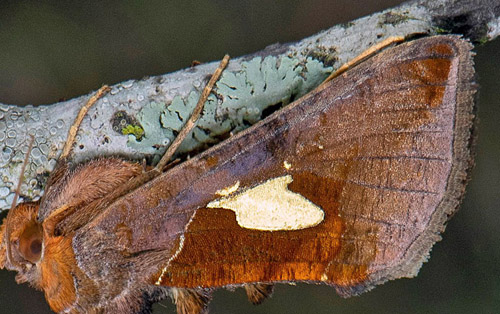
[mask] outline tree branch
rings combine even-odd
[[[329,73],[371,46],[391,36],[430,35],[448,33],[461,34],[475,43],[483,43],[492,40],[500,34],[500,4],[495,0],[418,0],[405,3],[397,7],[373,14],[342,25],[338,25],[296,43],[272,45],[254,54],[232,59],[205,107],[203,115],[193,133],[180,147],[180,153],[193,154],[260,120],[278,107],[284,105],[305,94],[319,84]],[[189,116],[208,77],[215,70],[218,61],[164,75],[128,81],[112,86],[111,92],[97,103],[89,112],[89,118],[84,119],[75,148],[75,160],[79,161],[100,155],[120,155],[140,159],[145,157],[157,159],[171,142]],[[93,93],[73,99],[46,106],[28,106],[0,105],[0,144],[2,151],[0,158],[0,173],[4,179],[0,184],[0,210],[9,207],[27,148],[30,134],[35,136],[35,144],[30,159],[21,192],[24,198],[35,198],[41,195],[47,174],[53,167],[62,148],[69,128],[79,109]]]

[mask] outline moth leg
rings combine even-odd
[[[59,159],[63,159],[67,157],[72,151],[73,145],[75,141],[76,136],[82,121],[85,116],[90,108],[102,97],[109,91],[109,87],[106,85],[104,85],[92,96],[90,98],[84,106],[80,110],[72,125],[69,129],[67,139],[62,152]]]
[[[370,47],[354,58],[350,60],[344,64],[334,72],[327,77],[320,86],[320,87],[331,80],[340,75],[349,69],[355,66],[370,57],[379,52],[383,49],[393,44],[399,43],[404,41],[405,37],[401,36],[391,36],[379,43]]]
[[[229,56],[225,55],[221,61],[218,67],[215,71],[207,84],[204,89],[190,117],[187,122],[186,122],[177,136],[164,154],[159,163],[155,167],[160,173],[164,168],[170,160],[176,151],[179,146],[189,133],[195,126],[196,121],[198,120],[202,112],[204,105],[208,98],[215,84],[220,77],[223,71],[226,67],[229,61]]]
[[[248,284],[244,285],[248,300],[252,303],[256,305],[261,304],[264,300],[272,295],[274,289],[274,285],[272,284],[260,283],[256,283],[254,284]]]
[[[177,311],[178,314],[198,314],[207,313],[208,308],[207,305],[211,298],[211,293],[207,290],[196,289],[176,288],[172,288],[172,296],[176,305]]]

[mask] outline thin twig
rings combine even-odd
[[[78,114],[68,132],[68,136],[65,145],[61,154],[59,158],[62,159],[67,157],[71,153],[80,124],[90,108],[102,97],[111,89],[106,85],[104,85],[94,94],[80,110]]]
[[[193,111],[191,116],[185,124],[177,136],[164,154],[160,161],[156,166],[155,169],[162,171],[167,164],[175,153],[179,146],[189,133],[195,126],[196,122],[199,118],[204,107],[204,105],[215,84],[220,77],[223,71],[227,65],[229,61],[229,56],[225,55],[218,67],[205,87],[200,97],[196,106]]]
[[[349,69],[354,67],[358,64],[369,58],[384,49],[391,45],[405,41],[405,36],[392,36],[387,38],[381,42],[377,44],[372,46],[354,58],[345,63],[334,72],[327,77],[318,88],[320,88],[328,82],[336,77],[340,75]]]

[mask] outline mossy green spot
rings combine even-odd
[[[478,43],[481,45],[483,45],[490,41],[490,38],[486,36],[483,37],[478,40]]]
[[[449,30],[439,27],[434,27],[434,32],[435,30],[436,34],[449,34],[450,32]]]
[[[123,128],[122,129],[122,134],[125,135],[134,135],[137,141],[141,141],[144,134],[144,130],[140,126],[136,125],[132,125],[130,124]]]

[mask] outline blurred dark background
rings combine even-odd
[[[374,1],[330,0],[233,1],[227,0],[165,1],[113,1],[99,2],[66,0],[40,3],[36,1],[0,1],[0,102],[11,104],[47,104],[78,96],[105,84],[113,84],[124,80],[169,72],[188,67],[192,60],[208,61],[220,59],[226,53],[237,56],[257,51],[272,43],[296,41],[329,27],[399,4],[397,0]],[[332,288],[300,284],[296,286],[278,285],[272,299],[259,306],[250,305],[241,289],[234,292],[223,291],[216,293],[210,307],[212,313],[499,313],[500,306],[500,130],[500,40],[476,48],[477,81],[481,84],[478,112],[480,117],[476,164],[462,208],[449,224],[443,240],[435,245],[429,262],[425,264],[417,278],[392,281],[360,297],[345,299],[338,298]],[[14,273],[2,271],[0,275],[0,313],[50,313],[42,294],[24,285],[15,285]],[[156,306],[156,313],[174,313],[175,308],[168,299]]]

